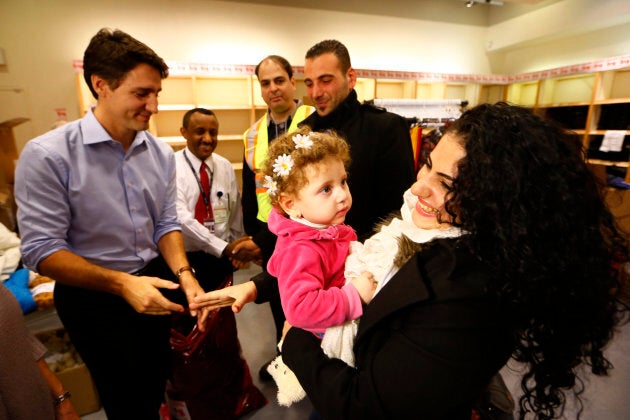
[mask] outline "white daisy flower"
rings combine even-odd
[[[270,176],[266,175],[264,180],[263,187],[267,188],[267,193],[271,195],[275,195],[277,192],[277,182]]]
[[[296,150],[302,148],[306,149],[310,148],[313,144],[313,142],[310,138],[309,135],[306,135],[296,134],[292,139],[296,146]]]
[[[290,172],[294,164],[294,162],[291,156],[287,154],[282,155],[277,157],[273,166],[273,171],[280,176],[287,176]]]

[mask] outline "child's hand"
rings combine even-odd
[[[377,284],[372,273],[367,271],[363,271],[360,276],[354,278],[350,281],[352,285],[356,288],[359,293],[361,300],[364,304],[369,304],[371,301],[375,291]]]

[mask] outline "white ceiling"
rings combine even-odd
[[[236,2],[288,7],[368,14],[372,15],[397,17],[480,26],[490,26],[560,1],[561,0],[501,0],[504,4],[500,6],[478,3],[467,9],[465,0],[326,0],[225,0]]]

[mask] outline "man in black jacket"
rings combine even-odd
[[[360,240],[364,240],[371,235],[374,225],[391,212],[399,210],[402,204],[402,194],[415,180],[412,151],[409,127],[402,117],[373,106],[359,103],[354,88],[357,79],[356,71],[352,68],[347,48],[338,40],[323,40],[307,50],[304,70],[306,88],[317,110],[300,124],[307,125],[314,131],[334,130],[349,142],[352,159],[348,181],[353,198],[353,205],[345,221],[356,230]]]
[[[347,48],[338,40],[323,40],[307,50],[304,70],[305,84],[316,111],[301,122],[300,126],[308,125],[313,131],[334,130],[349,142],[352,161],[348,173],[348,182],[353,198],[353,205],[344,222],[354,227],[361,242],[371,236],[375,224],[401,207],[403,192],[411,186],[415,179],[410,130],[403,117],[373,106],[359,103],[354,87],[356,83],[356,71],[352,68]],[[260,276],[253,279],[257,303],[268,301],[279,294],[276,282]]]

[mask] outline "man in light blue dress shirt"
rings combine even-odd
[[[170,147],[146,131],[151,117],[157,110],[161,82],[168,74],[168,67],[152,49],[122,31],[102,29],[91,40],[84,54],[84,77],[98,104],[82,118],[29,141],[22,152],[17,165],[15,186],[23,261],[26,266],[56,280],[55,303],[60,318],[93,377],[108,419],[158,419],[169,369],[169,334],[171,313],[185,311],[186,301],[203,292],[186,258],[176,207],[175,159]],[[205,312],[198,317],[202,323]]]

